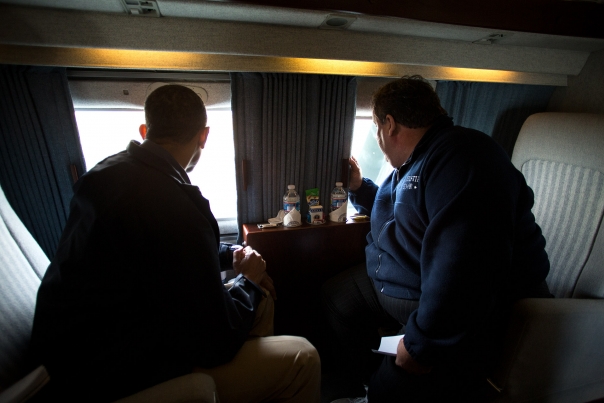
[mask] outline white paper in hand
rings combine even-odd
[[[393,336],[382,337],[380,345],[378,350],[372,350],[373,352],[382,354],[386,355],[397,356],[397,349],[399,342],[405,335],[397,335]]]

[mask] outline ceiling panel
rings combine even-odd
[[[473,0],[308,0],[289,0],[285,3],[281,0],[238,0],[236,1],[222,1],[226,3],[236,3],[316,10],[348,11],[368,15],[404,18],[422,21],[525,32],[581,37],[604,38],[604,4],[602,0],[580,1],[558,0],[517,0],[495,1]]]

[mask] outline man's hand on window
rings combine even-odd
[[[354,192],[359,189],[362,184],[363,178],[361,168],[358,162],[353,155],[349,158],[350,170],[349,190]]]

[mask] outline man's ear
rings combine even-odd
[[[387,114],[385,118],[385,123],[388,123],[387,132],[388,136],[392,136],[396,134],[396,126],[397,128],[396,122],[391,114]]]
[[[139,127],[139,134],[140,134],[142,139],[144,140],[146,139],[147,129],[146,124],[141,124]]]
[[[200,130],[199,146],[203,149],[207,140],[210,128],[211,127],[206,127]]]

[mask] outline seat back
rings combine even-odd
[[[602,230],[602,220],[604,212],[604,115],[572,113],[539,113],[529,117],[522,127],[513,152],[512,162],[524,175],[535,196],[533,211],[546,239],[546,250],[549,256],[551,267],[547,280],[550,290],[558,298],[604,298],[604,234]]]
[[[32,364],[28,362],[28,348],[33,320],[37,292],[43,275],[49,263],[48,259],[37,243],[22,223],[8,202],[0,187],[0,336],[0,391],[6,388],[25,375],[34,368]]]
[[[556,402],[569,403],[590,401],[604,397],[604,349],[601,342],[604,328],[604,235],[601,230],[604,208],[604,115],[565,113],[541,113],[530,116],[523,125],[514,149],[512,162],[524,175],[535,194],[534,215],[544,234],[551,267],[547,280],[551,291],[559,298],[527,298],[518,302],[512,312],[500,360],[491,379],[492,384],[499,391],[494,401],[498,403],[511,402]]]

